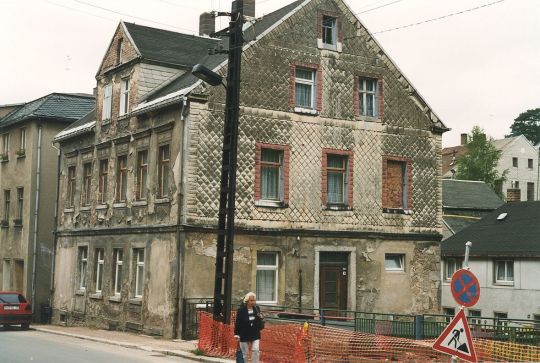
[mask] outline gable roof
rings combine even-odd
[[[498,195],[485,182],[479,181],[475,181],[448,179],[442,179],[442,194],[443,208],[467,209],[486,210],[492,210],[498,208],[504,203]]]
[[[191,91],[202,82],[191,74],[191,72],[186,72],[159,88],[148,94],[134,111],[134,113],[139,113],[166,105],[170,104],[173,99],[177,100]],[[245,24],[243,29],[245,41],[244,50],[248,48],[307,4],[313,0],[297,0],[251,23]],[[380,50],[380,54],[387,58],[388,62],[398,71],[410,87],[410,91],[418,96],[418,107],[422,108],[426,116],[429,117],[433,124],[433,130],[444,132],[449,130],[440,119],[428,105],[408,80],[403,73],[395,64],[372,35],[363,27],[367,31],[369,36],[373,42]],[[217,71],[227,64],[228,59],[226,55],[221,54],[210,57],[206,55],[197,62],[214,71]],[[359,18],[352,11],[350,7],[346,4],[344,0],[334,0],[334,1],[343,3],[357,24],[362,24]],[[227,49],[228,41],[227,37],[222,37],[221,42],[225,50]]]
[[[85,94],[74,94],[52,93],[48,95],[27,103],[0,119],[0,129],[2,129],[27,120],[38,118],[44,120],[52,120],[66,122],[74,121],[82,117],[95,107],[95,99],[93,95]]]
[[[208,54],[208,49],[214,47],[220,40],[211,38],[185,34],[129,23],[123,22],[124,26],[139,52],[142,58],[146,60],[172,64],[188,68],[192,67],[202,58]]]
[[[540,257],[540,244],[539,240],[540,232],[540,200],[531,202],[519,202],[507,203],[487,215],[479,221],[465,228],[453,236],[441,242],[441,255],[446,256],[464,256],[465,242],[472,241],[471,256],[479,256],[492,257],[501,256],[515,257],[519,256],[528,257]],[[506,217],[500,220],[496,218],[504,213],[508,213]]]

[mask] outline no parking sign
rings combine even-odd
[[[453,274],[451,282],[451,291],[454,298],[457,303],[463,306],[468,307],[474,306],[478,302],[480,295],[480,286],[478,280],[474,274],[469,270],[464,268],[457,271]]]

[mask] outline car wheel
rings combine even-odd
[[[27,323],[25,324],[21,324],[22,331],[23,330],[28,330],[30,326],[31,325]]]

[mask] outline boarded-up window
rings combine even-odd
[[[405,197],[406,191],[406,183],[405,174],[406,164],[401,161],[397,161],[389,160],[387,164],[387,173],[388,202],[387,207],[392,208],[406,208],[406,201]]]

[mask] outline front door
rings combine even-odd
[[[348,293],[347,289],[348,283],[348,253],[321,252],[320,257],[320,275],[319,279],[320,283],[320,295],[319,299],[321,308],[326,309],[346,310],[347,308]],[[326,315],[334,315],[336,314],[329,311]]]

